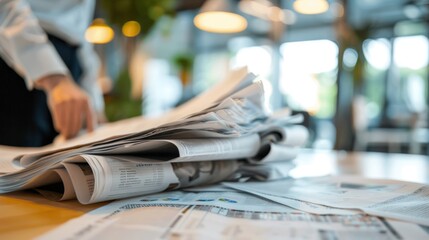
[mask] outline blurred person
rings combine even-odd
[[[99,68],[98,60],[91,45],[85,41],[84,34],[93,17],[95,1],[91,0],[64,0],[60,1],[40,0],[0,0],[0,145],[23,146],[41,146],[51,143],[58,134],[67,139],[75,137],[85,125],[88,131],[93,131],[97,120],[97,115],[103,116],[104,104],[101,91],[96,82]]]

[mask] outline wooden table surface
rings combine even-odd
[[[340,174],[357,175],[375,178],[385,178],[417,182],[429,184],[429,157],[418,155],[371,153],[352,153],[328,151],[315,151],[308,150],[301,153],[296,160],[298,166],[290,173],[295,177],[318,176],[329,174],[339,175]],[[54,202],[47,200],[36,193],[29,191],[24,191],[0,195],[0,239],[30,239],[42,234],[52,229],[73,218],[80,216],[89,211],[107,204],[105,203],[86,205],[82,205],[75,201]]]

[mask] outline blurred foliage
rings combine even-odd
[[[364,70],[365,79],[369,80],[365,81],[364,88],[364,94],[368,102],[375,103],[380,109],[384,106],[385,86],[386,70],[381,70],[374,67],[370,64],[367,62],[364,67],[365,71]]]
[[[178,54],[173,57],[173,62],[175,66],[179,69],[185,70],[187,71],[191,70],[193,66],[194,56],[192,53],[181,53],[183,54]]]
[[[354,85],[355,85],[354,90],[357,93],[362,93],[363,89],[362,89],[364,81],[364,68],[365,64],[367,61],[364,54],[363,49],[363,43],[370,35],[371,26],[368,24],[358,29],[356,28],[353,29],[354,34],[355,38],[355,42],[352,46],[356,51],[358,55],[357,56],[357,60],[354,68],[352,73],[353,77]]]
[[[143,35],[147,34],[156,21],[162,16],[167,15],[174,15],[174,0],[106,0],[101,0],[101,6],[104,10],[108,20],[108,22],[112,23],[121,27],[125,22],[133,20],[139,22],[141,26],[141,34]]]
[[[166,15],[170,16],[174,15],[174,0],[100,0],[100,6],[106,19],[109,23],[121,28],[123,24],[129,21],[137,21],[141,26],[140,36],[146,36],[159,18]],[[142,113],[142,99],[133,99],[131,96],[131,80],[128,71],[128,66],[124,66],[124,70],[122,72],[114,82],[114,87],[112,92],[105,96],[105,109],[106,115],[109,121],[115,121],[141,115]],[[133,39],[128,39],[128,44],[130,43],[137,44],[137,41],[129,41]]]
[[[182,53],[174,56],[172,60],[173,64],[176,66],[179,71],[179,76],[181,80],[182,86],[185,87],[189,85],[191,81],[191,73],[193,65],[194,59],[194,55],[190,53]]]
[[[113,90],[110,94],[105,96],[105,111],[108,121],[115,121],[123,119],[137,116],[141,115],[142,111],[142,99],[133,99],[131,96],[131,84],[130,77],[128,71],[124,70],[119,76]]]
[[[370,36],[372,27],[371,23],[366,23],[361,26],[353,26],[349,23],[345,17],[343,17],[338,19],[335,25],[336,28],[337,38],[339,45],[339,50],[338,65],[341,69],[343,65],[343,57],[344,51],[348,48],[354,49],[357,54],[357,59],[356,63],[354,67],[351,71],[351,75],[353,79],[354,89],[354,93],[361,93],[364,80],[364,68],[366,61],[365,56],[363,52],[363,42]]]
[[[332,71],[330,72],[326,72],[318,74],[316,78],[319,80],[320,88],[320,93],[319,97],[320,107],[317,113],[316,112],[316,117],[320,118],[324,118],[328,119],[333,117],[335,113],[336,107],[335,103],[337,94],[337,88],[335,80],[337,71]]]

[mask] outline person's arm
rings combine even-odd
[[[99,80],[100,76],[100,62],[98,57],[93,47],[90,43],[83,41],[80,46],[78,51],[78,55],[79,61],[83,71],[80,81],[80,85],[87,93],[91,100],[92,105],[94,110],[97,114],[97,119],[99,123],[107,122],[104,112],[105,107],[104,102],[103,94]]]
[[[74,137],[82,126],[83,120],[87,122],[88,130],[92,131],[94,119],[90,102],[85,92],[77,86],[69,76],[68,70],[58,53],[49,41],[46,34],[40,26],[36,18],[33,14],[27,2],[20,0],[0,0],[0,54],[7,63],[18,73],[25,79],[29,91],[35,86],[45,91],[48,96],[48,102],[56,129],[67,138]]]
[[[7,63],[18,73],[25,79],[28,88],[32,89],[34,82],[43,77],[52,74],[68,74],[68,70],[55,49],[49,41],[46,34],[40,26],[37,19],[33,14],[27,2],[19,0],[0,0],[0,53]]]

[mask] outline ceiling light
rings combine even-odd
[[[418,19],[422,14],[420,8],[415,4],[411,3],[407,3],[403,8],[403,11],[406,17],[408,17],[410,19]]]
[[[304,14],[319,14],[325,12],[329,9],[329,5],[327,1],[325,0],[296,0],[293,4],[294,9],[299,13]]]
[[[85,39],[89,42],[96,44],[104,44],[110,42],[114,37],[114,32],[112,28],[107,25],[103,19],[99,18],[96,18],[88,28],[85,33]]]
[[[219,33],[235,33],[240,32],[245,30],[247,26],[247,22],[244,17],[231,11],[232,7],[229,0],[208,0],[203,6],[200,12],[194,19],[194,23],[196,27],[202,30],[210,32]]]
[[[140,32],[141,31],[141,27],[139,23],[136,21],[127,21],[122,27],[122,32],[124,36],[129,37],[133,37],[137,36]]]

